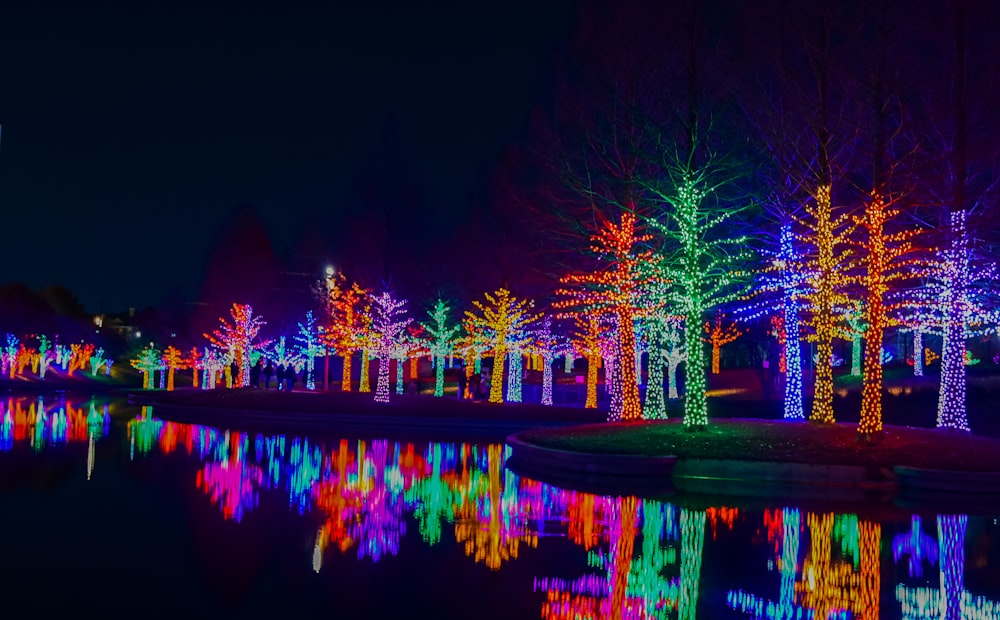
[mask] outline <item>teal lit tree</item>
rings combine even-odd
[[[435,370],[435,383],[434,396],[439,397],[443,396],[445,357],[453,353],[456,337],[460,330],[460,324],[449,325],[451,309],[447,303],[439,298],[429,313],[431,323],[421,323],[430,340],[429,349],[434,360]]]
[[[320,339],[319,327],[312,311],[306,313],[305,322],[298,323],[298,332],[295,337],[297,348],[298,357],[304,361],[306,373],[306,389],[315,391],[315,358],[325,353],[326,349]]]

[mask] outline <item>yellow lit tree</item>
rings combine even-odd
[[[585,408],[596,408],[597,380],[601,358],[600,340],[601,330],[599,321],[594,316],[581,317],[575,317],[576,331],[572,339],[572,343],[577,353],[585,357],[588,370],[586,388]]]
[[[507,289],[501,288],[493,294],[485,293],[485,303],[473,300],[473,305],[480,311],[480,316],[471,311],[466,311],[465,315],[478,331],[488,334],[492,343],[494,359],[489,401],[495,403],[503,403],[503,390],[504,366],[508,347],[511,342],[519,341],[526,327],[540,318],[541,314],[533,314],[529,312],[533,307],[533,302],[526,300],[517,300]]]

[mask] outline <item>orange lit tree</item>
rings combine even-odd
[[[860,243],[863,253],[861,261],[863,272],[859,279],[864,291],[865,334],[863,364],[861,412],[858,427],[859,438],[868,441],[877,439],[882,430],[882,401],[883,383],[882,354],[884,334],[887,328],[896,324],[895,316],[910,300],[901,296],[901,287],[920,273],[921,262],[912,240],[921,230],[912,227],[894,233],[887,230],[900,215],[898,204],[887,204],[885,199],[874,191],[863,214],[855,219],[860,228],[867,233]]]
[[[188,363],[181,351],[171,345],[164,350],[161,360],[162,365],[167,369],[167,380],[166,387],[167,391],[174,391],[174,383],[175,371],[181,369],[185,369],[189,367]]]
[[[351,370],[353,353],[364,348],[370,322],[368,296],[368,292],[356,283],[347,286],[345,278],[342,273],[338,273],[336,278],[331,278],[327,288],[330,296],[328,326],[325,335],[329,345],[343,358],[343,369],[341,385],[341,391],[351,391]],[[367,372],[363,369],[363,379],[367,379]]]
[[[720,370],[720,357],[721,347],[734,341],[742,334],[735,323],[731,323],[727,326],[723,326],[724,315],[721,311],[717,311],[713,323],[706,322],[703,327],[708,335],[705,341],[711,344],[712,348],[711,369],[712,374],[719,374]]]
[[[472,302],[481,314],[466,310],[465,315],[477,331],[487,334],[492,345],[494,360],[489,401],[495,403],[503,403],[503,389],[504,367],[507,350],[511,342],[517,342],[522,338],[526,327],[540,318],[541,314],[532,314],[533,302],[526,300],[519,300],[506,289],[500,288],[493,294],[485,293],[485,303],[477,300]]]
[[[653,257],[652,250],[640,250],[636,246],[652,239],[652,235],[640,234],[635,214],[630,211],[622,211],[619,225],[598,215],[603,220],[601,228],[591,237],[592,244],[590,248],[600,262],[601,270],[592,273],[570,274],[559,280],[566,288],[556,288],[556,295],[562,297],[553,304],[556,309],[569,310],[561,316],[573,316],[583,313],[594,317],[611,316],[617,323],[615,380],[621,391],[621,411],[609,411],[610,420],[636,420],[641,418],[642,410],[639,393],[635,359],[636,342],[635,321],[644,314],[644,307],[640,302],[645,292],[660,279],[647,268]]]

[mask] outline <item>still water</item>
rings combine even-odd
[[[894,506],[806,506],[795,501],[611,497],[553,487],[506,471],[503,444],[259,434],[163,421],[149,407],[131,407],[122,400],[57,395],[0,397],[0,525],[2,533],[0,597],[37,617],[84,613],[101,617],[280,618],[708,618],[1000,618],[1000,514],[950,513],[946,507],[917,513]]]

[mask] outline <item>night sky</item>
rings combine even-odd
[[[241,206],[252,205],[267,229],[277,255],[291,255],[307,233],[326,239],[335,253],[339,227],[366,207],[360,197],[381,179],[402,177],[421,194],[414,204],[427,211],[412,234],[444,235],[472,210],[485,208],[488,180],[506,148],[523,137],[531,111],[546,102],[555,55],[572,30],[577,9],[568,1],[429,4],[439,8],[416,8],[414,3],[331,3],[324,9],[290,7],[288,3],[181,6],[175,3],[18,3],[4,8],[0,26],[0,196],[5,258],[0,263],[0,282],[22,281],[34,288],[60,284],[70,288],[89,311],[114,311],[160,303],[167,293],[193,300],[197,295],[205,266],[226,224]]]

